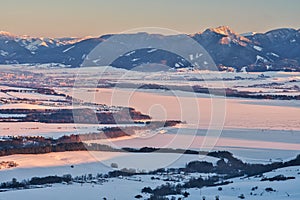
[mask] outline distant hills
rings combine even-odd
[[[300,30],[291,29],[285,28],[273,30],[265,33],[254,33],[238,34],[227,26],[208,29],[203,32],[188,35],[203,46],[205,50],[209,53],[219,69],[224,70],[249,71],[300,71]],[[27,64],[31,65],[42,64],[48,64],[53,66],[72,67],[80,67],[84,60],[89,60],[87,56],[96,46],[112,37],[114,35],[106,35],[99,37],[73,38],[36,38],[28,36],[17,36],[7,32],[0,31],[0,64]],[[130,69],[148,63],[153,63],[164,64],[174,69],[191,67],[189,61],[171,52],[166,51],[149,47],[144,49],[138,49],[119,56],[111,65],[119,68]],[[131,38],[137,36],[146,40],[155,38],[162,42],[167,38],[171,37],[175,39],[181,35],[166,36],[162,35],[142,33],[130,34]],[[90,60],[90,65],[96,66],[102,64],[95,60]]]

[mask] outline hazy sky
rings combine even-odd
[[[0,0],[1,4],[0,9],[0,30],[7,31],[20,35],[45,36],[55,37],[70,36],[102,35],[108,33],[116,33],[139,27],[159,27],[173,29],[180,32],[189,33],[199,32],[209,27],[216,27],[222,25],[227,25],[239,33],[252,31],[261,32],[280,27],[290,27],[300,29],[300,0]]]

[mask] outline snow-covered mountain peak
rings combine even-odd
[[[243,36],[237,33],[227,26],[218,26],[220,27],[207,29],[204,33],[209,34],[211,35],[212,33],[221,37],[221,38],[219,41],[220,44],[226,45],[230,45],[233,43],[237,44],[241,46],[247,46],[247,42],[248,44],[250,41],[250,40]]]
[[[11,40],[17,42],[20,46],[24,47],[32,52],[33,52],[37,50],[41,47],[45,48],[46,47],[57,47],[67,45],[71,45],[80,42],[80,41],[92,38],[91,36],[84,37],[80,38],[72,37],[64,38],[60,38],[40,37],[34,37],[27,35],[15,35],[5,31],[0,31],[0,37],[4,38],[7,40]]]
[[[209,30],[218,34],[225,35],[223,36],[228,36],[233,34],[237,34],[228,26],[220,26],[216,28],[210,28]]]
[[[14,38],[17,37],[13,34],[12,34],[9,32],[4,31],[0,31],[0,37]]]

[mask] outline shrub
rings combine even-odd
[[[144,187],[141,192],[143,193],[147,193],[151,194],[153,191],[150,187]]]
[[[183,194],[183,195],[186,199],[190,194],[189,192],[185,191]]]
[[[137,199],[141,199],[143,196],[139,194],[134,197]]]
[[[264,190],[267,192],[275,192],[277,190],[272,189],[274,188],[269,187]]]

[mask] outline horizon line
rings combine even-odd
[[[128,33],[127,31],[138,30],[139,28],[127,29],[129,30],[116,32],[114,33],[110,32],[96,35],[90,35],[74,36],[67,35],[51,37],[52,36],[35,36],[27,34],[15,34],[12,32],[5,30],[0,30],[0,36],[1,34],[5,35],[6,34],[13,37],[20,37],[39,38],[48,38],[57,39],[68,38],[81,39],[85,38],[87,39],[91,38],[95,38],[108,35],[127,34],[144,33],[152,34],[169,35],[178,35],[182,34],[187,35],[191,35],[204,32],[207,30],[212,29],[216,29],[224,27],[226,27],[239,35],[247,34],[249,33],[260,34],[264,34],[271,31],[283,29],[292,29],[300,32],[300,28],[290,27],[275,27],[270,29],[266,31],[251,31],[240,33],[237,32],[229,26],[225,25],[221,25],[214,28],[213,27],[209,27],[197,32],[191,33],[182,32],[175,30],[167,28],[157,27],[142,27],[146,29],[149,28],[156,28],[170,30],[174,31],[174,34],[151,33],[150,33],[146,31],[132,32]]]

